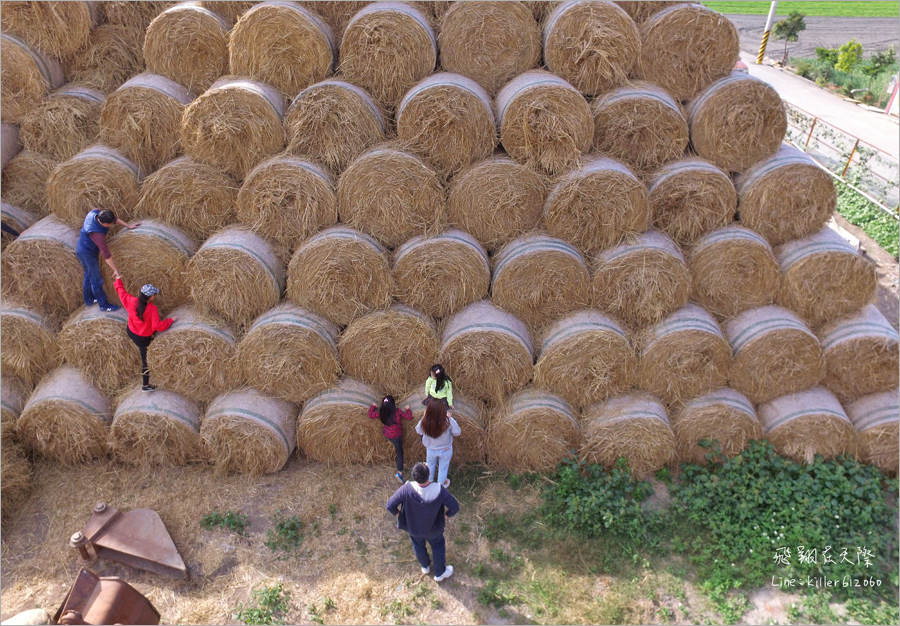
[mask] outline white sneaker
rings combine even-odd
[[[442,484],[444,488],[449,488],[450,484],[450,479],[446,479]]]
[[[428,567],[422,567],[421,570],[423,574],[427,574],[430,573],[431,569],[429,565]]]
[[[440,576],[435,576],[434,579],[436,582],[440,582],[452,576],[454,569],[452,565],[447,565],[444,573]]]

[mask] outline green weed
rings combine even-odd
[[[228,510],[224,515],[216,511],[210,513],[203,516],[200,521],[201,526],[205,529],[210,530],[216,528],[222,528],[230,530],[241,536],[247,536],[247,530],[249,526],[248,517],[241,513]]]
[[[279,509],[274,517],[275,526],[267,531],[267,537],[265,544],[271,551],[290,551],[299,547],[303,540],[302,526],[302,522],[296,515],[289,518],[285,518]]]
[[[248,625],[269,625],[284,624],[283,620],[289,610],[288,602],[291,594],[283,589],[283,585],[280,582],[274,585],[255,589],[250,593],[256,602],[257,606],[252,608],[246,608],[242,603],[238,603],[234,618]]]

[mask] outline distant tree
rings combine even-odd
[[[829,67],[834,67],[837,62],[839,53],[837,49],[822,47],[815,48],[815,53],[818,59],[828,63]]]
[[[797,41],[800,32],[806,29],[806,25],[804,19],[805,15],[797,11],[791,11],[787,18],[775,24],[773,30],[776,39],[784,39],[785,43],[782,64],[783,65],[787,63],[787,52],[788,43]]]
[[[869,60],[869,64],[863,68],[863,72],[872,77],[877,76],[885,69],[894,63],[897,57],[897,48],[896,44],[891,44],[886,50],[879,52],[873,53]]]
[[[840,47],[839,50],[838,60],[834,67],[837,69],[849,73],[862,61],[863,45],[852,39]]]

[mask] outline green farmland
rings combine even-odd
[[[852,17],[900,17],[900,2],[882,1],[783,1],[778,4],[777,15],[787,15],[792,11],[798,11],[807,16]],[[770,2],[764,1],[739,1],[722,1],[702,2],[705,6],[724,14],[734,14],[767,15],[770,7]]]

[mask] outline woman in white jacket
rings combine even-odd
[[[461,435],[461,429],[458,423],[448,415],[447,405],[443,402],[429,402],[426,408],[424,416],[415,427],[416,432],[422,436],[422,442],[426,449],[426,462],[428,466],[431,480],[435,480],[435,467],[439,465],[437,483],[449,488],[450,481],[447,477],[450,462],[453,452],[453,437]]]

